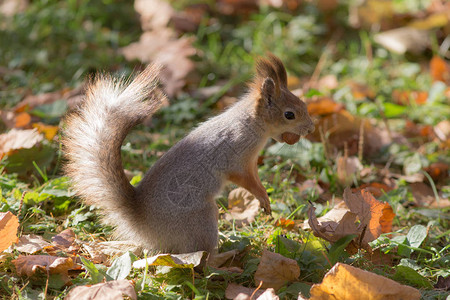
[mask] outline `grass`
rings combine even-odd
[[[199,122],[217,113],[215,106],[223,94],[234,96],[244,89],[244,81],[250,79],[255,56],[271,51],[287,63],[290,79],[304,80],[316,72],[337,76],[338,86],[330,90],[318,87],[309,93],[331,97],[355,116],[374,118],[378,127],[388,124],[393,132],[403,132],[411,120],[419,126],[433,126],[450,117],[450,108],[445,83],[434,82],[422,66],[430,60],[430,53],[409,59],[404,56],[393,54],[375,44],[371,31],[353,29],[345,26],[346,5],[340,4],[335,20],[342,32],[327,27],[326,16],[313,4],[306,4],[295,14],[269,8],[262,8],[245,19],[211,12],[193,35],[199,55],[193,58],[196,62],[196,71],[200,76],[198,88],[225,84],[225,88],[203,101],[199,101],[188,92],[179,95],[153,119],[151,128],[140,125],[132,132],[122,147],[124,166],[135,175],[134,182],[138,182],[146,170],[166,151]],[[346,262],[421,289],[424,299],[444,299],[447,293],[431,289],[439,276],[449,277],[449,208],[437,209],[413,206],[412,184],[403,178],[394,179],[397,188],[384,194],[380,199],[391,203],[397,216],[394,222],[394,235],[382,235],[372,246],[394,256],[394,267],[383,267],[367,258],[362,251],[351,256],[342,250],[346,240],[333,245],[302,229],[289,231],[273,225],[273,220],[261,214],[248,227],[240,228],[222,219],[219,223],[221,252],[234,249],[240,250],[239,265],[244,271],[240,274],[209,268],[201,270],[151,268],[147,271],[132,270],[127,278],[135,280],[139,298],[171,299],[190,298],[203,299],[224,298],[226,286],[231,282],[252,286],[261,251],[267,249],[296,260],[301,269],[300,282],[284,286],[277,294],[282,298],[297,298],[299,291],[308,296],[310,286],[320,281],[335,261]],[[80,85],[83,79],[97,70],[126,73],[134,69],[135,63],[126,62],[117,50],[139,38],[140,28],[131,5],[124,1],[32,1],[26,11],[1,22],[0,66],[6,70],[0,83],[0,108],[10,109],[26,95],[58,90]],[[82,205],[74,196],[66,177],[61,174],[62,155],[59,143],[55,141],[42,144],[51,161],[41,163],[30,152],[31,161],[20,166],[17,172],[4,172],[10,158],[3,158],[0,164],[0,212],[10,211],[19,216],[21,234],[34,233],[48,238],[70,226],[81,240],[102,240],[111,238],[112,229],[100,224],[95,208]],[[304,140],[292,147],[271,143],[262,154],[264,158],[259,174],[271,197],[274,218],[306,219],[309,201],[314,203],[317,214],[322,215],[332,208],[333,198],[342,196],[344,186],[338,181],[336,157],[343,154],[343,149],[331,151],[325,135],[323,141]],[[427,136],[415,135],[405,143],[394,143],[379,151],[376,157],[364,156],[363,166],[372,169],[371,177],[355,178],[354,186],[379,180],[378,172],[384,168],[390,173],[413,174],[437,162],[450,163],[448,148]],[[13,251],[0,265],[0,294],[4,297],[35,299],[44,293],[56,299],[62,299],[70,288],[47,288],[43,285],[32,285],[27,279],[15,276],[11,260],[19,254]],[[423,105],[397,105],[392,98],[395,90],[406,91],[427,91],[430,99]],[[449,178],[435,180],[425,175],[425,183],[444,198],[450,195]],[[95,282],[94,273],[103,274],[108,267],[90,266],[91,273],[81,273],[72,280],[76,286]],[[302,189],[301,183],[308,179],[318,182],[332,195],[325,200],[314,188]],[[411,246],[413,229],[427,231],[423,241],[416,247]],[[218,199],[221,215],[225,212],[230,185]],[[356,95],[353,83],[361,84],[371,91]],[[407,1],[396,1],[396,5],[406,5]],[[322,64],[319,70],[316,63],[322,59]],[[420,4],[407,8],[414,11]]]

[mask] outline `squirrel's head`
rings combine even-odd
[[[256,115],[265,122],[265,127],[269,132],[270,136],[279,142],[284,142],[291,144],[297,143],[301,136],[304,136],[314,131],[314,125],[308,113],[306,104],[287,89],[287,74],[284,66],[280,59],[272,54],[268,54],[267,58],[262,58],[257,61],[256,70],[256,76],[251,86],[252,93],[256,96]]]

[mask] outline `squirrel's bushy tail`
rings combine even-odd
[[[78,195],[87,203],[102,208],[106,222],[116,226],[118,235],[127,236],[126,232],[139,215],[137,202],[135,204],[134,189],[126,178],[122,165],[121,154],[121,146],[130,129],[158,110],[165,98],[157,86],[160,67],[156,65],[150,65],[130,83],[122,79],[115,79],[105,75],[98,76],[88,87],[85,100],[76,111],[67,116],[66,121],[63,140],[63,145],[68,162],[65,167],[65,172],[72,180],[73,186]]]

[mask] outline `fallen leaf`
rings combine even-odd
[[[260,206],[260,202],[249,192],[243,188],[238,188],[231,191],[228,197],[228,204],[229,208],[228,212],[224,216],[225,220],[232,222],[235,222],[235,226],[241,226],[252,223],[259,211]]]
[[[449,199],[439,198],[439,202],[436,201],[436,197],[431,187],[430,187],[424,183],[420,182],[412,183],[409,186],[416,205],[420,207],[434,208],[442,208],[449,207],[450,203]]]
[[[33,277],[34,275],[39,276],[40,271],[44,274],[60,274],[65,283],[71,282],[68,276],[68,270],[72,268],[74,264],[71,258],[66,257],[62,257],[43,255],[36,255],[24,256],[20,255],[18,258],[12,261],[16,269],[17,275],[24,276]]]
[[[29,253],[27,254],[32,254],[41,250],[47,247],[51,246],[51,244],[44,240],[42,236],[32,234],[30,235],[24,235],[20,237],[18,242],[15,246],[15,249],[20,252]]]
[[[226,15],[232,15],[245,16],[257,11],[259,7],[258,0],[218,0],[215,5],[215,9],[221,14]]]
[[[288,230],[293,230],[296,224],[293,220],[282,218],[281,218],[277,220],[276,221],[274,225],[274,226],[282,228]]]
[[[75,234],[72,229],[69,228],[56,235],[52,237],[52,244],[59,248],[67,251],[71,251],[78,250],[79,246],[75,244]]]
[[[147,263],[150,266],[166,266],[178,268],[192,268],[199,265],[205,253],[204,251],[197,251],[197,252],[181,254],[161,254],[144,259],[139,260],[134,262],[133,265],[134,268],[145,268]]]
[[[394,90],[392,94],[392,97],[395,103],[402,105],[411,105],[411,103],[417,104],[420,105],[425,104],[428,98],[428,93],[425,91],[406,91]]]
[[[216,253],[211,253],[208,258],[207,261],[207,265],[210,266],[218,268],[222,266],[230,259],[234,258],[239,252],[239,251],[235,249],[226,252],[220,253],[214,254]]]
[[[254,277],[256,283],[259,284],[262,282],[261,288],[272,288],[277,290],[283,286],[288,282],[297,281],[300,274],[300,269],[296,261],[292,259],[284,257],[280,254],[270,252],[266,250],[264,250]]]
[[[434,55],[430,62],[430,74],[433,80],[433,81],[437,81],[448,82],[450,79],[450,68],[446,61],[441,58],[441,57]]]
[[[362,245],[365,249],[369,247],[368,243],[378,238],[381,233],[392,232],[392,222],[395,215],[391,207],[388,203],[383,203],[375,199],[369,191],[362,190],[352,193],[351,189],[346,188],[344,192],[344,202],[338,204],[331,210],[321,218],[317,219],[314,213],[315,209],[312,205],[308,211],[308,223],[315,235],[331,242],[335,242],[348,235],[355,234],[359,236],[365,229]]]
[[[365,190],[370,192],[374,197],[379,197],[392,190],[393,188],[383,183],[375,182],[371,182],[373,183],[368,183],[360,185],[358,188],[359,189],[365,189]]]
[[[364,168],[358,158],[354,156],[348,157],[344,157],[337,158],[337,177],[340,184],[344,186],[348,186],[352,184],[359,176],[359,172]]]
[[[4,154],[8,154],[10,151],[20,149],[27,149],[31,148],[41,141],[43,140],[42,134],[41,136],[36,129],[22,130],[13,129],[6,133],[0,135],[0,158]]]
[[[95,263],[98,264],[99,264],[103,263],[107,261],[107,256],[103,253],[97,247],[86,244],[82,244],[82,248],[86,250],[91,258],[90,260]]]
[[[354,98],[356,101],[363,100],[367,98],[372,99],[374,99],[376,95],[374,91],[368,86],[365,84],[359,83],[354,81],[350,81],[349,84],[351,88],[352,94]]]
[[[409,51],[416,54],[420,53],[427,48],[431,44],[429,31],[417,29],[412,27],[402,27],[390,30],[379,33],[374,36],[374,40],[390,51],[400,54],[403,54]]]
[[[440,122],[434,127],[434,131],[436,135],[440,140],[444,141],[448,141],[450,138],[450,121],[448,120],[444,120]]]
[[[226,299],[243,300],[250,300],[252,295],[253,295],[253,299],[260,296],[264,293],[264,289],[249,288],[235,283],[230,282],[232,283],[229,283],[225,291],[225,295]]]
[[[338,112],[344,108],[344,106],[333,101],[332,99],[328,98],[320,98],[319,100],[313,101],[308,102],[307,105],[308,113],[312,116],[320,116],[327,115]]]
[[[99,251],[103,253],[108,256],[120,256],[126,252],[128,251],[138,256],[141,255],[142,251],[142,247],[139,245],[130,241],[104,241],[106,242],[91,243],[90,246],[94,247]]]
[[[327,299],[344,300],[375,299],[407,299],[409,300],[420,299],[421,295],[418,290],[409,286],[402,285],[392,280],[382,276],[341,263],[337,263],[325,276],[321,284],[315,284],[311,289],[311,295],[310,300],[329,300]]]
[[[308,211],[308,226],[304,226],[304,228],[311,228],[315,236],[322,238],[333,243],[348,235],[355,234],[359,235],[362,230],[357,224],[357,215],[349,211],[344,202],[341,202],[326,214],[318,219],[315,217],[315,208],[311,205]]]
[[[448,12],[439,12],[441,13],[436,13],[432,14],[424,19],[416,20],[408,24],[409,27],[412,27],[418,29],[426,30],[433,29],[439,27],[443,27],[449,23],[449,19],[450,17],[447,16]]]
[[[48,125],[40,122],[38,123],[34,123],[33,122],[32,127],[37,129],[39,132],[40,133],[44,133],[45,137],[47,140],[51,140],[54,138],[58,131],[59,127],[58,126]]]
[[[175,12],[170,3],[160,0],[135,0],[134,3],[134,7],[137,13],[139,13],[140,17],[141,26],[144,31],[147,31],[155,29],[165,28],[174,14]]]
[[[196,49],[192,45],[193,37],[184,37],[178,38],[175,33],[171,28],[162,28],[157,30],[144,32],[141,36],[139,41],[131,44],[125,47],[121,50],[127,60],[133,60],[137,59],[148,64],[149,62],[161,64],[163,67],[161,73],[161,80],[164,86],[166,92],[169,96],[173,96],[178,93],[185,84],[187,75],[194,69],[194,63],[188,58],[196,53]]]
[[[20,12],[24,12],[28,6],[30,1],[26,0],[5,0],[0,2],[0,14],[6,17],[6,16],[11,17],[15,15]]]
[[[0,252],[2,252],[9,247],[18,240],[17,235],[17,229],[19,225],[18,219],[15,215],[8,211],[4,213],[0,213]]]
[[[344,190],[344,200],[350,211],[358,215],[358,217],[361,223],[360,227],[367,226],[362,242],[366,244],[378,238],[381,233],[391,232],[393,218],[396,217],[391,207],[388,203],[383,203],[374,198],[369,191],[363,190],[354,193],[348,188]]]
[[[16,128],[23,127],[27,126],[31,121],[31,117],[28,113],[24,112],[17,114],[15,118],[15,126]]]
[[[95,299],[122,300],[126,296],[132,299],[138,299],[133,285],[127,280],[118,280],[116,281],[111,281],[104,283],[100,283],[90,286],[78,286],[72,289],[64,299],[67,300],[82,300]]]

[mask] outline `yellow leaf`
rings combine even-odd
[[[388,278],[341,263],[337,263],[325,276],[321,284],[315,284],[311,289],[311,296],[310,300],[326,300],[330,299],[339,300],[356,300],[363,299],[370,300],[387,299],[385,300],[404,299],[413,300],[420,299],[421,293],[416,289],[408,286],[402,285]]]
[[[38,128],[36,129],[40,132],[38,133],[44,133],[46,139],[48,140],[52,140],[57,133],[59,128],[58,127],[58,126],[47,125],[43,123],[39,122],[40,123],[33,123],[32,126],[34,128]]]
[[[18,240],[17,235],[17,229],[19,225],[18,219],[15,215],[10,212],[5,212],[7,213],[0,213],[0,252],[1,252],[8,248],[10,245]]]

